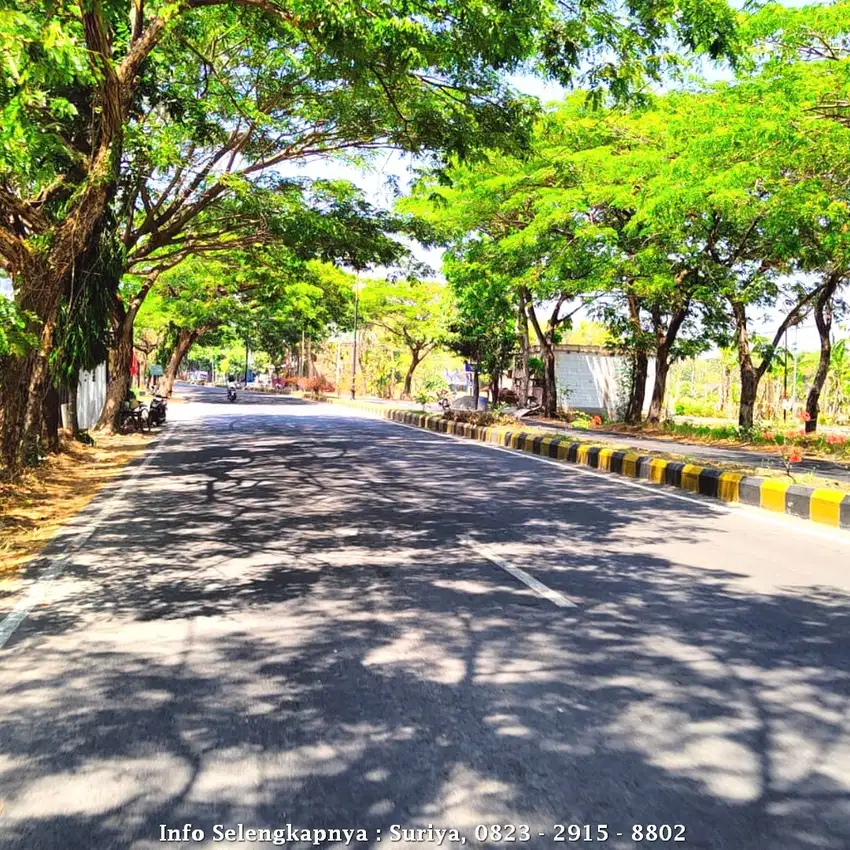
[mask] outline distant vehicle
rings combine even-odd
[[[201,384],[210,380],[210,374],[205,371],[193,371],[188,373],[187,378],[190,383],[195,384]]]

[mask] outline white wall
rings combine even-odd
[[[92,372],[81,372],[78,384],[77,414],[80,429],[87,430],[94,426],[98,419],[105,403],[107,378],[106,373],[106,363],[98,365]]]
[[[556,350],[556,382],[560,393],[562,388],[567,388],[566,406],[593,414],[603,414],[614,419],[618,410],[624,408],[626,399],[619,396],[626,391],[621,375],[627,368],[626,358],[602,354]],[[644,412],[648,411],[654,377],[654,365],[651,361],[644,403]]]

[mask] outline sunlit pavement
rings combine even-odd
[[[265,840],[219,841],[213,828],[365,829],[356,847],[435,847],[436,834],[393,841],[392,826],[456,828],[468,847],[517,846],[475,826],[527,825],[525,847],[556,847],[557,825],[606,826],[605,848],[634,848],[632,825],[683,825],[686,842],[642,842],[652,846],[780,850],[850,847],[850,630],[847,538],[824,536],[607,478],[371,419],[340,408],[244,394],[228,405],[223,390],[186,389],[190,403],[172,406],[163,444],[118,498],[105,492],[78,522],[80,528],[113,498],[95,530],[0,651],[0,842],[24,850],[184,847],[271,847]],[[520,568],[575,605],[560,608],[498,566],[500,562]],[[163,845],[161,831],[191,825],[205,837]],[[16,601],[0,598],[5,617]]]

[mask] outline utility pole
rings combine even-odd
[[[354,322],[353,345],[352,370],[351,393],[351,400],[355,399],[356,393],[357,348],[358,314],[358,289],[359,279],[356,275],[354,289]]]
[[[248,380],[248,369],[249,347],[249,342],[246,336],[245,345],[245,349],[246,359],[244,377],[244,382],[247,386]]]
[[[336,392],[340,393],[341,363],[341,341],[337,337],[336,352],[336,357],[335,380]]]

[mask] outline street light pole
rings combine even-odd
[[[353,345],[352,370],[351,391],[351,399],[354,400],[356,395],[356,380],[357,358],[358,302],[358,287],[359,279],[355,276],[354,295],[354,322]]]

